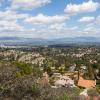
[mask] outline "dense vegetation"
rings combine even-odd
[[[5,62],[1,62],[0,65],[0,100],[7,100],[5,99],[10,100],[70,100],[70,98],[73,98],[73,100],[76,98],[79,98],[78,94],[79,94],[80,89],[63,88],[57,89],[51,89],[50,86],[45,87],[45,88],[40,85],[42,84],[37,83],[37,80],[39,76],[40,78],[42,74],[39,73],[43,73],[38,69],[40,68],[33,67],[29,64],[21,63],[16,62],[18,63],[13,62],[15,63],[6,62],[5,64]],[[68,94],[72,93],[71,94],[71,95]]]
[[[59,72],[62,74],[65,72],[69,71],[71,65],[72,67],[75,63],[76,65],[74,71],[79,71],[81,65],[87,66],[87,70],[84,75],[84,78],[89,79],[96,79],[97,81],[97,85],[95,90],[88,91],[90,96],[98,94],[97,93],[97,91],[100,92],[100,80],[97,78],[100,77],[100,48],[97,46],[73,46],[71,47],[43,47],[29,48],[31,49],[25,48],[16,49],[5,48],[7,49],[1,48],[0,50],[1,54],[0,55],[0,100],[84,100],[84,97],[80,97],[79,94],[82,89],[77,87],[78,88],[71,88],[69,87],[65,88],[65,87],[54,89],[49,86],[51,85],[49,85],[45,87],[42,86],[41,80],[43,72],[48,72],[49,76],[53,76],[51,75],[55,72]],[[35,53],[39,53],[41,56],[45,58],[42,65],[39,65],[39,61],[37,64],[28,63],[24,62],[20,62],[19,59],[21,57],[24,55],[31,54],[33,55],[33,51],[35,55]],[[77,57],[77,54],[85,54],[80,57]],[[11,50],[15,51],[9,55],[5,53],[9,52],[13,52]],[[32,58],[32,62],[33,61],[37,59],[37,55],[36,57]],[[20,52],[24,52],[25,53],[20,53]],[[3,54],[6,54],[5,57]],[[14,56],[17,54],[17,57]]]

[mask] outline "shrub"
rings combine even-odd
[[[31,64],[27,64],[22,62],[18,62],[16,63],[15,63],[18,68],[19,68],[20,72],[21,73],[17,73],[17,76],[23,75],[21,76],[31,74],[33,69],[32,70]]]

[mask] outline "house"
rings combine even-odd
[[[74,77],[72,78],[77,78],[78,76],[78,71],[69,72],[71,71],[67,72],[66,73],[65,71],[64,76],[67,76],[71,78]]]
[[[54,82],[55,86],[60,87],[64,86],[65,87],[75,87],[74,80],[73,80],[70,78],[66,76],[61,76],[59,80],[58,79],[55,83]]]
[[[59,78],[60,78],[61,74],[62,73],[53,73],[52,77]]]
[[[94,88],[96,85],[96,80],[86,80],[82,78],[84,77],[80,76],[79,78],[78,85],[79,87],[88,88]]]

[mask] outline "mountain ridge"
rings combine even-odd
[[[0,44],[26,44],[41,45],[46,45],[61,44],[76,43],[100,43],[100,38],[98,37],[74,37],[70,38],[66,37],[64,38],[50,39],[35,38],[30,38],[16,37],[0,37]]]

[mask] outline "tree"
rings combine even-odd
[[[47,63],[44,63],[43,67],[43,71],[46,72],[51,76],[53,73],[51,68],[52,66],[50,62],[45,62]]]
[[[63,64],[59,67],[59,70],[62,74],[65,70],[65,65]]]

